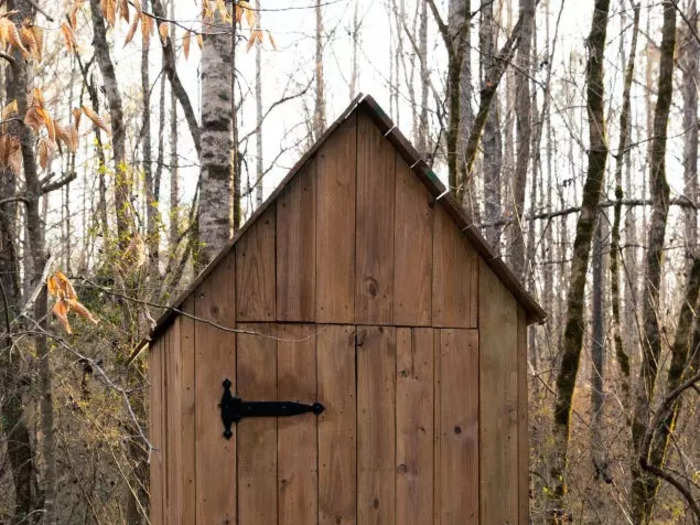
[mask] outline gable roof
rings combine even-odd
[[[493,250],[475,225],[469,222],[463,209],[398,128],[370,95],[359,94],[328,128],[312,147],[304,154],[262,205],[258,207],[246,222],[226,244],[219,253],[186,289],[179,295],[159,318],[151,332],[136,348],[128,360],[130,362],[147,343],[159,335],[176,315],[182,312],[181,308],[184,302],[211,273],[242,236],[271,205],[291,181],[344,121],[360,108],[364,109],[385,136],[401,155],[412,171],[423,183],[434,198],[450,215],[476,251],[512,294],[527,314],[528,323],[545,321],[547,314],[522,284],[509,267]]]

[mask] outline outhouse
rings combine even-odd
[[[337,119],[214,260],[161,318],[148,341],[150,378],[151,522],[155,525],[325,525],[528,524],[527,324],[544,320],[544,312],[482,238],[428,166],[371,97],[361,96]]]

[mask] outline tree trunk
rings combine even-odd
[[[531,98],[529,86],[529,75],[531,60],[531,46],[534,18],[534,0],[520,0],[520,17],[523,21],[521,40],[517,53],[516,60],[520,72],[516,73],[515,80],[516,144],[516,157],[512,185],[513,202],[511,206],[517,219],[510,227],[509,246],[511,254],[510,261],[516,275],[523,277],[525,273],[525,245],[523,231],[520,223],[524,212],[526,183],[530,153],[531,135]]]
[[[122,252],[127,248],[132,230],[131,226],[130,193],[130,174],[126,166],[125,149],[125,131],[121,97],[118,88],[115,70],[110,54],[106,36],[105,19],[101,9],[99,0],[90,0],[90,4],[93,26],[95,54],[102,76],[110,114],[110,126],[112,134],[113,167],[114,173],[115,216],[117,228],[118,244]]]
[[[636,5],[634,11],[632,40],[625,71],[622,99],[622,108],[620,116],[620,136],[618,145],[615,172],[615,201],[610,253],[610,279],[612,315],[612,333],[616,360],[620,371],[623,410],[627,415],[631,409],[630,398],[630,370],[629,355],[624,346],[622,335],[620,280],[619,262],[623,254],[620,248],[620,233],[622,200],[624,196],[622,178],[622,171],[625,160],[629,155],[626,151],[631,127],[629,119],[631,110],[630,93],[633,80],[640,13],[640,6]]]
[[[652,202],[652,214],[648,232],[643,295],[643,323],[644,337],[642,345],[642,360],[637,388],[632,430],[635,458],[640,452],[639,448],[650,420],[650,406],[654,393],[662,342],[659,324],[659,318],[663,310],[659,302],[662,266],[663,248],[669,205],[669,188],[666,180],[665,161],[667,139],[666,135],[673,88],[672,82],[676,33],[676,12],[673,0],[664,0],[663,5],[664,19],[663,23],[656,105],[654,113],[653,131],[651,149],[650,184]],[[631,500],[632,518],[635,524],[645,524],[651,517],[653,495],[648,478],[643,474],[635,460],[632,467],[632,481]]]
[[[496,222],[501,217],[501,172],[503,160],[500,117],[500,103],[496,97],[493,103],[484,127],[482,142],[483,156],[483,181],[484,221],[489,222]],[[482,86],[492,74],[496,66],[495,62],[498,31],[493,18],[493,2],[489,0],[481,0],[481,22],[479,34],[480,47],[481,79]],[[485,234],[487,239],[496,252],[500,254],[500,238],[501,228],[497,225],[486,229]],[[468,137],[465,133],[464,140]]]
[[[698,84],[700,77],[698,73],[700,58],[700,44],[691,31],[685,29],[680,61],[683,77],[682,87],[683,103],[683,117],[684,143],[683,163],[684,171],[684,195],[693,202],[697,202],[698,196],[698,182],[697,178],[698,162]],[[688,246],[688,255],[697,253],[698,234],[697,229],[697,209],[688,207],[685,211],[685,240]],[[690,0],[686,17],[694,28],[698,28],[697,0]],[[692,265],[692,257],[689,257],[687,268]]]
[[[33,490],[35,473],[34,452],[26,419],[22,397],[22,384],[28,379],[20,368],[21,361],[13,346],[11,323],[19,312],[21,300],[21,290],[19,281],[20,271],[16,242],[18,241],[17,227],[18,205],[14,202],[8,202],[0,205],[0,268],[4,268],[0,275],[0,325],[5,334],[0,341],[0,387],[3,393],[0,409],[2,414],[1,427],[6,439],[6,452],[9,464],[14,492],[14,508],[11,520],[13,525],[28,521],[32,510],[38,507]],[[0,199],[9,198],[15,194],[17,186],[15,175],[3,170],[0,174]],[[8,93],[15,90],[11,86],[14,77],[8,73]]]
[[[313,125],[314,139],[317,141],[325,129],[326,125],[326,108],[324,84],[325,80],[324,77],[323,50],[323,17],[321,0],[316,0],[315,10],[316,22],[316,32],[315,43],[316,47],[315,54],[315,90],[316,88]]]
[[[263,156],[262,131],[263,121],[262,98],[262,68],[261,57],[262,51],[260,45],[256,45],[255,53],[255,94],[256,116],[256,130],[255,134],[256,140],[256,161],[255,184],[255,199],[256,207],[261,206],[263,199]],[[260,0],[256,0],[256,9],[258,9],[258,27],[261,27],[260,16]]]
[[[232,66],[229,54],[232,46],[231,27],[220,17],[219,13],[214,13],[214,19],[206,23],[205,28],[209,34],[205,34],[201,62],[202,116],[201,139],[201,178],[200,201],[198,210],[199,238],[201,245],[196,263],[199,269],[204,268],[216,255],[231,235],[230,215],[231,211],[230,188],[234,147],[232,140]]]
[[[428,119],[428,92],[430,79],[429,78],[429,71],[427,63],[428,57],[428,27],[427,2],[423,1],[420,6],[419,39],[421,96],[420,97],[419,128],[417,135],[417,150],[424,160],[428,155],[429,124]]]
[[[178,98],[175,90],[171,84],[170,95],[170,118],[169,135],[170,157],[170,192],[169,237],[170,253],[175,255],[179,239],[179,172],[178,141]],[[169,6],[170,14],[174,19],[174,12],[175,0],[171,0]]]
[[[586,70],[587,96],[587,109],[589,120],[589,144],[587,174],[583,192],[581,211],[577,221],[570,275],[570,284],[567,297],[567,310],[561,362],[556,383],[556,395],[554,407],[553,454],[551,461],[551,480],[554,485],[551,495],[551,520],[554,524],[564,509],[564,497],[567,492],[566,481],[570,422],[573,396],[579,365],[583,335],[584,294],[591,242],[603,183],[608,152],[605,131],[604,108],[604,75],[603,64],[610,0],[595,0],[591,29],[588,39],[589,54]]]

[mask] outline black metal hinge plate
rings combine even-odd
[[[221,417],[224,428],[224,437],[229,440],[232,436],[232,425],[244,418],[255,417],[286,417],[311,412],[319,416],[324,410],[324,406],[317,402],[310,405],[291,401],[245,401],[231,393],[231,381],[227,378],[223,383],[224,391],[220,403]]]

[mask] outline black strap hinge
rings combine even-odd
[[[240,398],[232,395],[230,388],[232,384],[229,379],[225,379],[223,383],[224,391],[220,403],[221,417],[224,427],[224,437],[229,440],[233,434],[231,429],[232,425],[247,417],[286,417],[311,412],[319,416],[324,410],[324,406],[317,402],[312,405],[288,401],[244,401]]]

